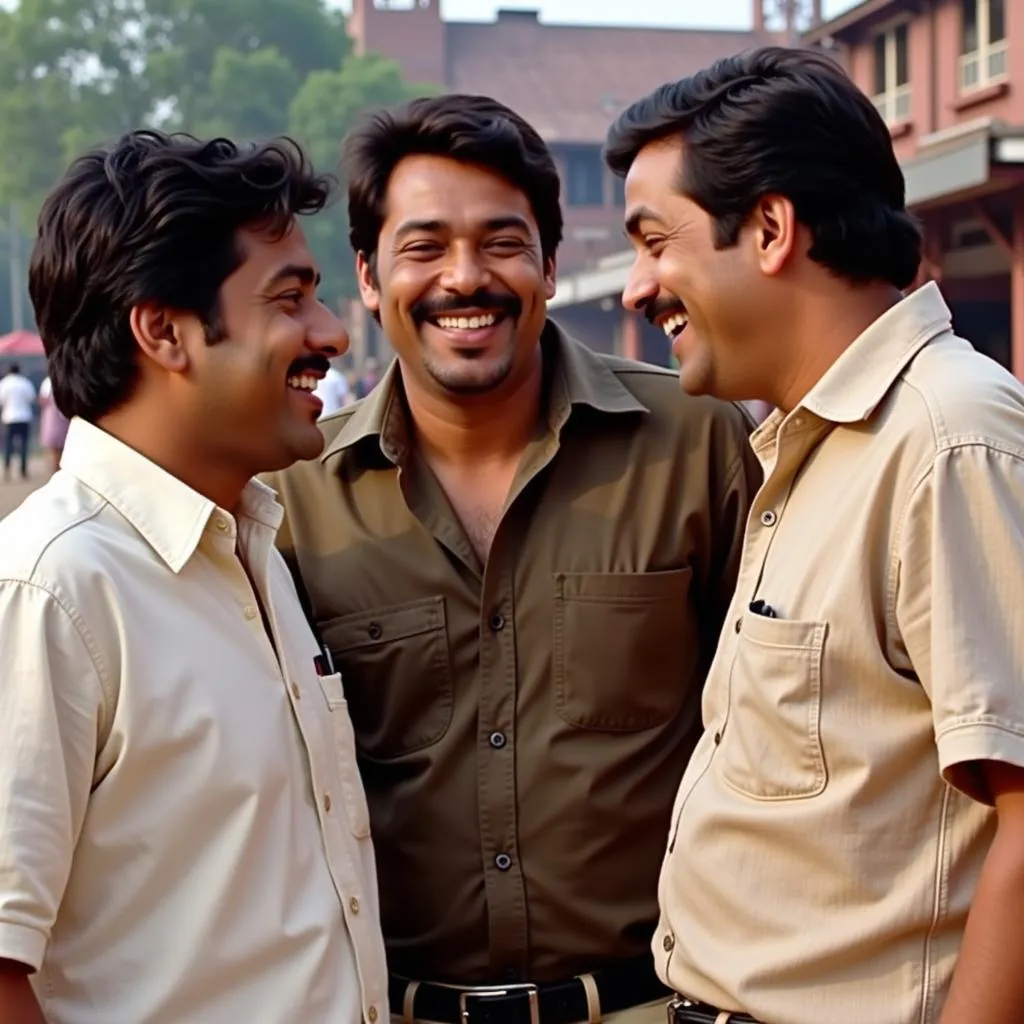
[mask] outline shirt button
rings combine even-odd
[[[360,911],[360,905],[359,900],[355,897],[351,897],[349,904],[350,910],[352,914],[357,915]]]
[[[495,749],[501,749],[506,746],[507,740],[505,734],[499,731],[495,731],[490,734],[489,741],[491,746]]]
[[[738,634],[741,632],[742,626],[742,618],[737,618],[734,625],[735,632]]]
[[[255,619],[258,613],[256,608],[252,605],[246,605],[243,611],[244,616],[247,620],[251,620]]]
[[[216,521],[216,529],[222,532],[226,532],[228,529],[228,524],[224,519],[218,518]]]
[[[510,856],[505,853],[500,853],[495,858],[495,864],[498,869],[502,871],[507,871],[511,867],[512,861]]]
[[[367,1018],[370,1024],[375,1024],[378,1018],[378,1012],[375,1006],[370,1006],[367,1013]]]
[[[381,626],[376,622],[371,622],[367,628],[367,633],[372,640],[379,640],[381,637],[383,632]]]
[[[761,513],[760,520],[762,525],[766,527],[772,527],[777,521],[777,514],[772,510],[766,510]]]
[[[716,746],[720,744],[721,740],[721,734],[718,730],[714,734],[714,743]]]
[[[291,684],[291,690],[294,700],[299,701],[301,698],[301,692],[297,683],[293,681]]]
[[[503,615],[499,613],[496,613],[491,616],[489,624],[492,631],[495,632],[499,632],[504,628],[505,622]]]
[[[663,939],[662,945],[665,952],[670,952],[674,947],[674,937],[670,934],[666,934]]]
[[[330,813],[332,804],[330,793],[325,793],[323,797],[323,804],[325,812]]]

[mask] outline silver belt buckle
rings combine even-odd
[[[530,1024],[540,1024],[538,994],[537,985],[530,983],[518,983],[492,988],[485,987],[469,989],[460,989],[459,994],[459,1002],[460,1016],[462,1024],[469,1024],[469,1008],[468,1003],[470,999],[479,999],[483,1000],[499,998],[519,992],[525,992],[528,997]]]
[[[668,1024],[675,1024],[675,1014],[678,1009],[695,1006],[694,1002],[680,995],[676,995],[667,1005],[667,1016]]]

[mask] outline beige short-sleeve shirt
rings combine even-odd
[[[283,512],[267,487],[252,481],[232,513],[216,505],[96,426],[73,420],[59,473],[0,524],[0,957],[27,964],[36,995],[49,1024],[296,1024],[376,1024],[387,1017],[387,978],[370,826],[341,679],[325,665],[274,540]]]
[[[975,762],[987,759],[1024,764],[1024,387],[954,334],[939,289],[930,284],[901,301],[858,338],[796,410],[773,413],[751,439],[767,476],[749,515],[737,590],[703,697],[705,731],[679,790],[660,885],[661,921],[653,943],[659,971],[678,992],[776,1024],[930,1024],[937,1020],[951,979],[969,907],[996,820]]]

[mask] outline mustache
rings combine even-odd
[[[310,353],[297,358],[289,367],[288,376],[299,375],[308,371],[318,372],[325,375],[330,368],[330,362],[325,356],[319,353]]]
[[[672,297],[654,298],[644,303],[642,307],[643,314],[648,321],[653,326],[658,318],[674,312],[685,313],[685,307],[679,300]]]
[[[522,303],[516,296],[493,292],[486,289],[481,289],[469,296],[457,295],[439,296],[434,298],[424,297],[413,304],[410,309],[410,314],[418,326],[429,318],[476,309],[498,310],[513,318],[518,317],[522,309]]]

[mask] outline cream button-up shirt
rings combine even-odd
[[[388,1013],[386,971],[369,822],[341,680],[324,664],[274,540],[283,513],[270,490],[253,481],[232,516],[102,430],[76,419],[70,425],[61,471],[0,524],[0,956],[32,966],[34,990],[49,1024],[242,1024],[374,1024]]]
[[[660,886],[662,917],[653,945],[660,975],[681,994],[778,1024],[935,1024],[946,998],[977,880],[996,819],[976,763],[985,759],[1024,766],[1024,386],[952,333],[948,310],[934,284],[899,302],[855,341],[796,410],[772,413],[751,440],[767,476],[749,516],[737,591],[706,686],[703,713],[706,729],[678,792]]]

